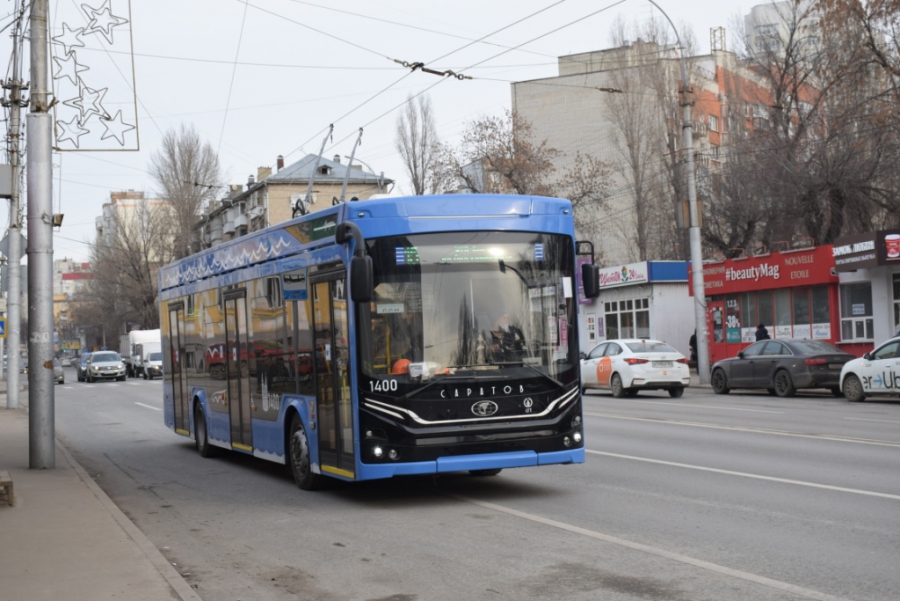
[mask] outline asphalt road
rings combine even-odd
[[[67,384],[56,387],[57,433],[103,489],[169,559],[205,600],[301,599],[401,601],[475,599],[529,599],[713,601],[787,599],[895,600],[900,598],[900,572],[896,568],[900,537],[900,402],[851,403],[828,396],[806,395],[793,399],[691,390],[678,400],[650,392],[627,400],[590,392],[585,401],[587,464],[508,470],[496,477],[407,478],[336,486],[314,493],[298,490],[281,466],[236,454],[201,459],[190,441],[164,428],[161,381],[78,383],[67,369]]]

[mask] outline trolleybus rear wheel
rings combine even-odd
[[[214,449],[210,444],[208,438],[208,433],[205,418],[201,407],[197,405],[194,416],[195,434],[195,441],[196,447],[201,457],[208,458],[214,456]]]

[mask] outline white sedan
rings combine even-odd
[[[641,390],[667,390],[670,396],[676,398],[682,396],[684,389],[690,385],[690,375],[688,361],[682,354],[668,344],[657,340],[635,339],[619,339],[606,341],[596,346],[581,362],[582,389],[609,389],[616,398],[635,395]]]
[[[869,395],[900,395],[900,336],[890,339],[874,350],[860,358],[849,361],[843,366],[840,377],[841,390],[847,399],[854,402],[862,401]]]

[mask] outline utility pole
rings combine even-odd
[[[690,217],[690,227],[689,232],[692,272],[692,287],[694,299],[695,319],[697,342],[697,366],[700,384],[708,384],[710,380],[709,367],[709,343],[707,330],[706,303],[698,204],[696,194],[696,180],[694,168],[692,130],[692,102],[690,98],[690,85],[684,57],[685,50],[675,26],[670,18],[654,0],[647,0],[662,13],[674,30],[679,49],[681,75],[682,79],[683,135],[684,154]]]
[[[14,28],[12,60],[13,64],[12,79],[3,86],[11,90],[8,104],[10,111],[9,143],[10,163],[12,167],[12,194],[11,198],[8,237],[8,260],[7,271],[9,279],[8,285],[7,326],[7,409],[14,409],[18,408],[19,378],[21,303],[20,266],[22,256],[21,241],[20,187],[21,173],[20,157],[21,125],[21,108],[27,105],[27,101],[22,101],[21,92],[29,86],[22,86],[20,70],[24,6],[19,12]]]
[[[52,119],[48,88],[48,32],[47,28],[48,0],[33,0],[30,22],[31,92],[30,112],[27,116],[27,198],[29,305],[29,433],[30,469],[49,469],[55,467],[55,406],[53,369],[52,252]]]

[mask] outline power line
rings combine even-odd
[[[245,24],[248,4],[245,3],[237,46],[235,54],[234,64],[232,70],[232,74],[227,97],[225,111],[220,132],[220,138],[216,153],[218,155],[221,149],[222,139],[224,135],[224,131],[231,99],[237,66],[237,60],[239,56],[240,50]]]

